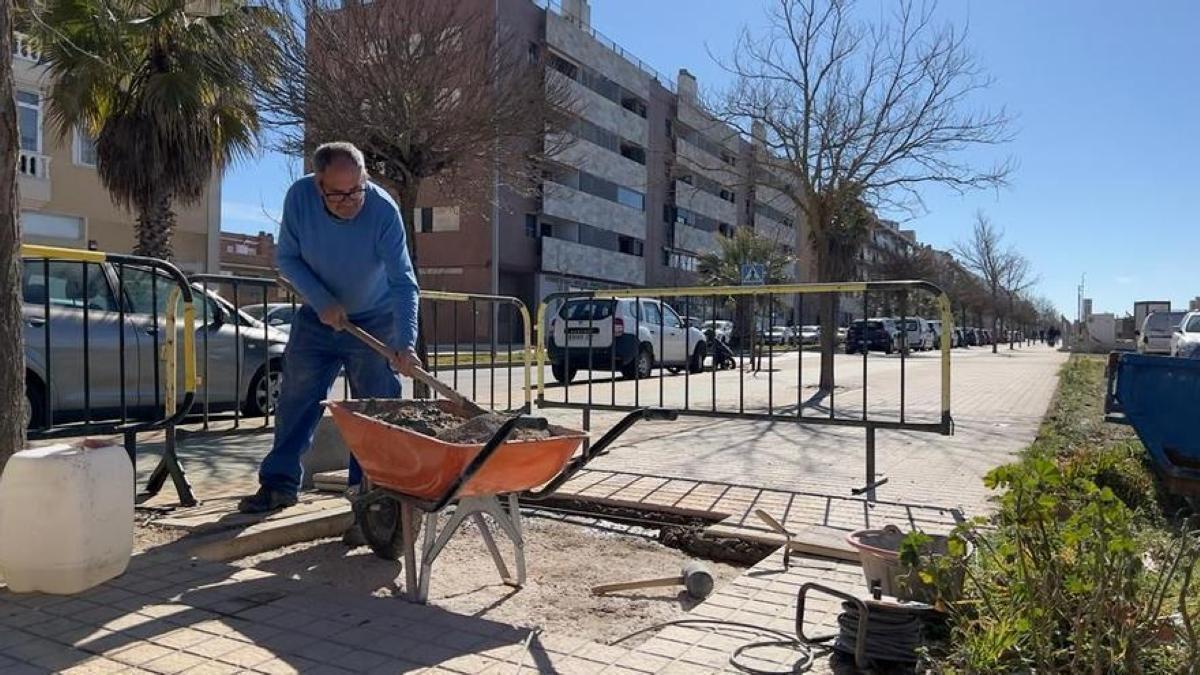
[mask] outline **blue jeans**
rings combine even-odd
[[[321,323],[314,310],[305,305],[297,313],[292,323],[284,360],[282,384],[278,402],[273,447],[260,465],[259,482],[265,488],[294,495],[298,492],[303,476],[301,457],[309,448],[323,411],[319,401],[325,400],[340,370],[344,368],[353,398],[398,398],[401,394],[400,382],[385,359],[349,333],[335,330]],[[384,313],[364,318],[356,316],[353,322],[385,343],[392,344],[395,330],[391,314]],[[353,486],[361,483],[361,470],[356,460],[350,457],[348,485]]]

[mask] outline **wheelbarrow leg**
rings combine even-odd
[[[435,536],[438,514],[434,512],[426,513],[426,534],[423,548],[417,602],[426,604],[432,567],[435,560],[467,516],[471,515],[472,510],[461,503],[455,509],[448,524]]]
[[[481,512],[472,513],[472,519],[476,524],[501,577],[505,584],[513,586],[520,586],[511,576],[499,549]]]
[[[400,500],[400,509],[402,533],[404,544],[404,564],[406,580],[406,595],[408,600],[414,602],[424,602],[417,597],[418,582],[415,550],[414,521],[415,517],[414,508],[407,500]]]
[[[514,546],[517,577],[513,585],[523,586],[526,579],[526,570],[524,552],[523,537],[521,531],[519,510],[506,512],[497,498],[489,497],[480,504],[481,510],[491,515],[497,524],[511,540]],[[510,510],[515,506],[516,495],[509,495]]]

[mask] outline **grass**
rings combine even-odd
[[[481,351],[473,353],[466,349],[457,354],[441,352],[429,354],[430,365],[443,368],[456,367],[470,367],[474,365],[480,367],[489,367],[494,366],[505,367],[509,366],[516,367],[524,365],[522,350],[511,351],[497,350],[494,360],[490,351]],[[531,365],[535,361],[533,353],[531,355]]]

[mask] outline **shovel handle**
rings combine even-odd
[[[612,592],[657,587],[661,587],[677,585],[684,583],[684,578],[679,576],[605,584],[594,586],[591,590],[594,595],[601,595]]]
[[[441,395],[462,408],[472,411],[482,411],[479,406],[419,366],[415,366],[410,369],[413,379],[422,382]],[[389,360],[395,355],[395,351],[366,331],[354,324],[348,322],[344,325],[344,329],[369,346],[375,351]]]

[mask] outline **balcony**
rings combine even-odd
[[[40,57],[40,53],[31,37],[23,33],[13,31],[12,54],[14,61],[20,61],[37,62]]]
[[[21,150],[18,157],[17,169],[21,202],[29,202],[37,207],[43,205],[50,200],[50,157],[29,151]]]
[[[573,242],[549,237],[542,237],[542,271],[586,277],[626,285],[645,285],[645,258],[588,246]]]

